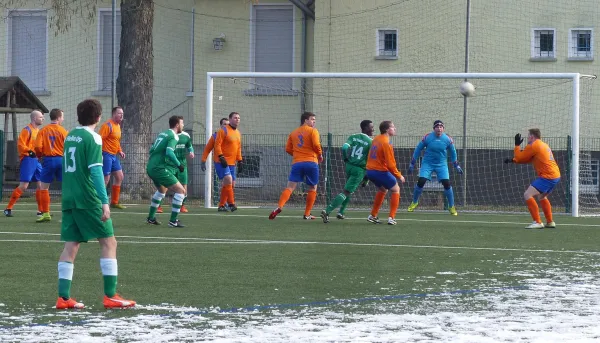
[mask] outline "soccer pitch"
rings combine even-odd
[[[169,342],[194,341],[229,342],[390,342],[410,341],[429,342],[504,342],[525,341],[586,342],[600,339],[600,240],[599,219],[556,216],[557,229],[523,230],[530,221],[529,215],[492,215],[461,213],[456,218],[445,212],[399,212],[397,226],[376,225],[366,222],[367,212],[350,211],[346,220],[331,219],[331,224],[302,220],[302,211],[285,209],[273,222],[267,219],[270,209],[241,209],[231,214],[191,206],[190,213],[179,216],[186,228],[170,228],[166,225],[168,213],[157,215],[163,226],[146,225],[147,205],[131,205],[127,210],[111,212],[118,241],[119,281],[118,290],[124,297],[136,300],[139,305],[134,309],[106,311],[102,306],[102,279],[99,264],[99,246],[95,241],[82,246],[75,264],[72,295],[87,306],[83,311],[58,311],[53,308],[57,295],[57,261],[61,250],[59,206],[53,206],[53,222],[36,224],[34,204],[19,203],[12,218],[0,218],[0,342],[45,342],[68,341],[105,342]]]

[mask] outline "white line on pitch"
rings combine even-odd
[[[479,251],[504,251],[525,252],[548,253],[571,253],[600,256],[600,252],[589,251],[567,250],[531,249],[505,248],[481,247],[442,246],[422,245],[383,244],[379,243],[353,243],[331,242],[292,241],[247,240],[233,240],[209,241],[162,241],[137,241],[119,240],[119,244],[279,244],[302,245],[332,245],[362,247],[382,247],[403,248],[426,249],[474,250]],[[53,243],[62,243],[62,241],[54,240],[25,240],[8,239],[4,240],[0,240],[0,242]]]

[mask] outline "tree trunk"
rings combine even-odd
[[[152,193],[152,184],[146,173],[149,148],[152,142],[152,120],[153,84],[153,44],[152,35],[154,12],[154,5],[152,0],[121,0],[121,22],[122,30],[120,46],[120,63],[118,77],[116,83],[116,93],[119,106],[123,107],[124,113],[123,131],[121,143],[126,156],[122,163],[125,178],[123,183],[122,190],[125,199],[141,200],[149,197]]]

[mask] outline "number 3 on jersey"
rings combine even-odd
[[[75,155],[76,147],[70,147],[68,150],[64,160],[65,162],[65,172],[75,172],[76,170],[76,164]],[[69,165],[71,161],[72,161],[72,165]]]

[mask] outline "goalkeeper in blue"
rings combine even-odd
[[[447,159],[447,151],[450,150],[450,158],[456,170],[460,175],[464,173],[458,162],[456,150],[454,144],[453,139],[444,132],[444,123],[440,120],[436,120],[433,125],[433,131],[425,135],[416,147],[407,173],[412,173],[415,167],[416,161],[420,156],[423,149],[425,150],[420,169],[418,181],[414,189],[412,202],[408,208],[408,212],[413,212],[418,205],[419,198],[423,192],[423,188],[426,182],[431,180],[432,173],[435,172],[437,176],[444,188],[444,193],[448,201],[449,210],[450,214],[456,216],[457,212],[454,205],[454,196],[452,187],[450,183]]]
[[[336,217],[339,219],[345,219],[344,212],[350,200],[351,196],[361,184],[364,188],[368,181],[366,177],[366,168],[368,153],[372,143],[372,139],[374,128],[372,121],[368,120],[364,120],[360,122],[361,133],[352,134],[347,140],[342,147],[342,153],[345,164],[345,171],[347,179],[343,191],[337,195],[327,207],[326,209],[322,210],[321,215],[324,223],[329,223],[329,214],[336,208],[340,207]]]

